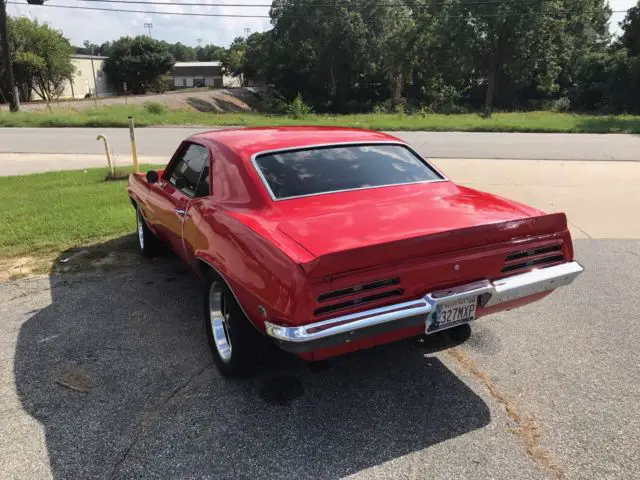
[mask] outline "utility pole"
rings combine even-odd
[[[94,84],[94,104],[97,108],[97,97],[98,97],[96,76],[94,64],[94,49],[92,46],[91,53],[91,64],[93,76]]]
[[[251,29],[249,28],[244,28],[245,37],[248,37],[250,35]]]
[[[19,111],[19,101],[18,94],[14,79],[10,53],[9,48],[8,30],[7,23],[6,4],[5,0],[0,0],[0,38],[3,57],[3,62],[5,63],[7,70],[7,76],[10,90],[9,95],[10,111],[15,112]]]
[[[147,28],[149,33],[149,37],[151,37],[151,29],[153,28],[153,24],[151,23],[144,23],[144,28]]]

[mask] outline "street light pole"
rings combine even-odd
[[[0,0],[0,38],[3,56],[7,70],[7,74],[10,92],[9,95],[10,111],[15,112],[19,111],[19,100],[17,90],[14,79],[10,52],[9,47],[8,30],[7,23],[6,4],[5,0]]]

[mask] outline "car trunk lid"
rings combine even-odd
[[[301,217],[279,223],[278,229],[310,253],[313,259],[300,265],[310,277],[321,277],[448,252],[508,241],[513,239],[552,234],[567,230],[565,214],[539,214],[536,210],[487,194],[464,188],[457,188],[455,194],[436,197],[409,198],[402,202],[381,203],[310,217]]]

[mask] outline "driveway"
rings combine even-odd
[[[5,478],[256,478],[328,479],[343,478],[532,479],[639,478],[637,448],[640,440],[638,328],[640,288],[640,241],[577,240],[577,255],[587,272],[571,286],[530,307],[478,321],[466,345],[433,355],[433,339],[426,342],[405,341],[311,366],[285,354],[277,355],[252,378],[234,382],[221,378],[212,364],[203,331],[198,282],[174,259],[144,261],[102,274],[55,275],[0,285],[0,411],[0,470]]]

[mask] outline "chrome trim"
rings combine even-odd
[[[426,324],[432,322],[429,313],[436,311],[439,304],[471,296],[481,297],[481,304],[486,307],[544,292],[568,285],[584,270],[577,262],[570,262],[559,265],[536,270],[495,281],[484,280],[447,289],[432,292],[419,299],[351,314],[297,327],[288,327],[265,321],[266,333],[271,337],[286,344],[297,344],[316,341],[343,334],[351,334],[358,330],[422,315]]]
[[[451,181],[438,168],[428,161],[407,143],[397,140],[383,140],[379,141],[360,141],[338,142],[306,145],[268,150],[258,152],[251,155],[251,162],[267,191],[272,201],[282,201],[314,196],[370,189],[416,184],[422,184]],[[258,156],[291,151],[321,148],[348,146],[354,145],[398,145],[406,148],[412,153],[429,168],[439,175],[440,179],[415,182],[396,183],[392,184],[354,188],[324,192],[278,198],[274,194],[269,185],[263,173],[256,162]]]
[[[136,212],[137,230],[140,250],[144,250],[144,233],[143,222],[144,222],[139,206],[136,210]]]
[[[211,285],[209,291],[209,317],[214,344],[221,359],[224,363],[230,363],[233,352],[233,346],[228,323],[229,321],[228,307],[223,297],[222,290],[219,282],[214,281]]]
[[[418,315],[424,316],[433,310],[424,298],[415,301],[402,303],[357,313],[298,327],[284,327],[265,321],[266,333],[276,339],[288,342],[306,342],[320,339],[359,329]],[[310,334],[310,330],[318,330]]]
[[[488,307],[527,296],[545,292],[560,287],[568,285],[584,270],[582,266],[576,262],[570,262],[551,267],[537,269],[530,272],[512,276],[493,282],[493,292],[491,297],[482,305]]]

